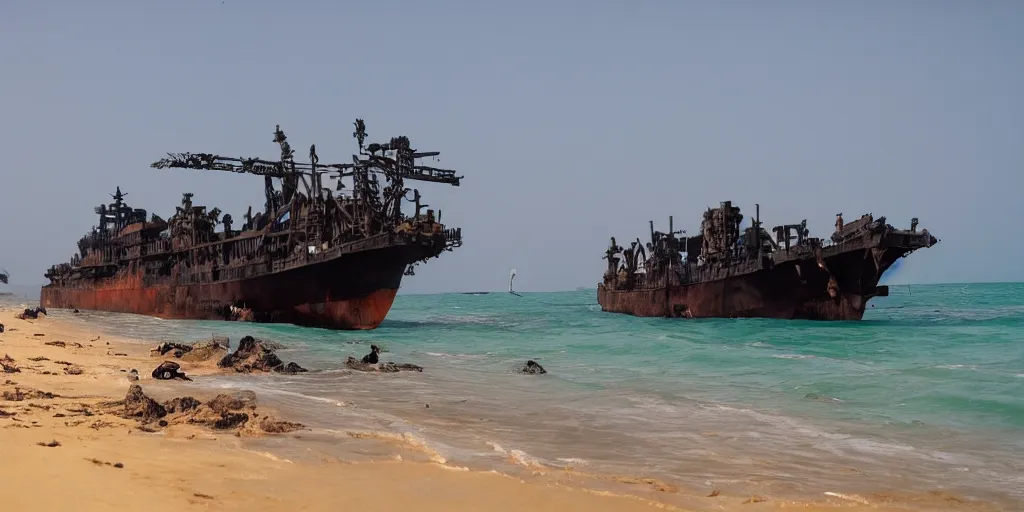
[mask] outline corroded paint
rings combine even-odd
[[[878,294],[877,283],[881,276],[871,259],[862,250],[843,253],[834,257],[824,259],[829,269],[833,269],[842,293],[833,299],[827,292],[829,274],[816,266],[804,264],[800,273],[795,269],[799,262],[790,262],[760,271],[711,281],[639,290],[611,290],[601,283],[598,287],[598,301],[604,311],[622,313],[646,317],[723,317],[727,318],[758,317],[786,319],[833,320],[861,320],[870,298]],[[883,254],[883,272],[899,257],[900,251],[892,250]]]
[[[224,318],[220,312],[192,307],[182,310],[175,310],[164,307],[166,303],[162,298],[174,294],[167,287],[138,289],[43,289],[41,303],[43,307],[88,310],[97,310],[148,315],[166,319],[216,320]],[[383,322],[393,303],[398,289],[381,289],[364,297],[331,301],[315,304],[307,304],[260,313],[262,317],[270,316],[275,322],[285,322],[305,326],[352,330],[374,329]]]
[[[389,312],[399,289],[383,289],[378,290],[363,298],[345,300],[329,301],[323,303],[302,305],[294,308],[294,315],[297,319],[291,323],[310,326],[344,325],[349,329],[357,329],[362,330],[373,329],[379,326]]]
[[[181,203],[167,220],[127,204],[118,186],[111,203],[94,208],[100,223],[78,240],[78,252],[67,262],[51,266],[44,276],[51,282],[41,290],[41,303],[53,308],[76,308],[140,314],[179,319],[217,319],[291,323],[339,329],[371,329],[378,326],[390,310],[404,275],[413,275],[416,266],[462,245],[461,228],[447,228],[440,222],[441,212],[426,207],[418,190],[405,187],[410,180],[459,186],[462,178],[456,171],[417,164],[419,159],[440,155],[435,151],[417,151],[403,134],[384,143],[366,143],[365,122],[357,118],[353,135],[359,148],[350,162],[320,165],[315,145],[309,147],[309,162],[299,162],[280,124],[275,128],[273,142],[280,146],[280,160],[226,157],[208,153],[169,153],[150,167],[236,172],[263,177],[265,202],[262,211],[248,209],[238,230],[230,214],[192,202],[193,192],[183,193]],[[336,195],[322,184],[323,175],[329,172],[352,179],[352,188]],[[407,214],[401,208],[407,200],[415,209]],[[280,191],[272,180],[280,179]]]
[[[161,283],[148,282],[138,274],[120,273],[113,277],[84,283],[78,287],[45,286],[41,291],[41,305],[50,308],[73,308],[148,315],[167,319],[226,320],[229,306],[245,307],[252,310],[254,320],[260,322],[276,322],[337,329],[374,329],[381,323],[388,313],[400,286],[406,262],[417,256],[418,247],[391,247],[381,250],[356,253],[318,264],[242,280],[178,286]]]
[[[887,294],[887,287],[877,287],[879,280],[895,261],[921,248],[934,246],[939,241],[926,230],[917,231],[918,218],[912,218],[910,230],[896,228],[869,213],[850,223],[844,223],[841,213],[837,215],[836,230],[827,241],[809,235],[805,220],[798,223],[774,226],[774,239],[761,224],[759,204],[750,227],[742,228],[743,217],[738,207],[725,200],[718,208],[709,208],[704,212],[699,235],[679,239],[670,216],[668,233],[655,231],[653,220],[650,224],[650,243],[644,244],[637,238],[624,248],[612,237],[604,257],[607,261],[603,282],[598,286],[597,297],[602,310],[647,317],[761,317],[787,319],[839,320],[861,320],[870,298]]]

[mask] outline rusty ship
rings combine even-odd
[[[847,224],[838,213],[834,233],[827,239],[811,237],[805,222],[775,226],[773,238],[761,225],[759,204],[750,227],[741,230],[743,216],[738,207],[727,201],[705,211],[699,234],[688,238],[685,231],[674,231],[671,216],[667,233],[656,231],[650,222],[650,243],[642,244],[639,238],[624,249],[613,238],[604,258],[608,260],[604,277],[597,290],[598,301],[603,311],[647,317],[722,318],[760,317],[766,318],[820,320],[861,320],[870,298],[888,295],[888,287],[878,285],[883,274],[898,260],[921,248],[931,247],[939,241],[926,230],[917,231],[918,218],[911,219],[910,229],[898,229],[886,223],[885,217],[875,218],[869,213]]]
[[[250,207],[239,230],[228,213],[192,204],[193,193],[184,193],[181,204],[167,220],[127,205],[119,186],[111,203],[94,208],[100,222],[78,241],[78,252],[66,263],[53,266],[44,274],[50,283],[41,288],[42,307],[133,313],[172,319],[217,319],[283,323],[343,330],[374,329],[386,318],[404,276],[414,274],[414,266],[462,245],[461,228],[446,228],[441,222],[441,210],[426,209],[419,192],[405,187],[407,181],[431,182],[459,186],[462,177],[454,171],[418,164],[418,159],[440,155],[414,150],[406,136],[393,137],[386,143],[367,143],[364,120],[356,119],[354,136],[359,150],[350,163],[320,164],[314,145],[309,148],[309,162],[297,163],[287,138],[278,125],[273,140],[280,148],[280,160],[224,157],[205,153],[170,153],[150,167],[222,171],[255,175],[264,178],[265,204],[254,216]],[[335,189],[323,186],[325,179],[338,179]],[[414,212],[403,213],[403,203],[412,203]]]

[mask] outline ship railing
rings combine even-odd
[[[462,237],[461,228],[448,228],[443,231],[446,246],[451,248],[458,247],[462,246]]]

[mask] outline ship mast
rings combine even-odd
[[[459,187],[462,176],[457,176],[454,170],[436,168],[417,164],[416,159],[437,156],[440,152],[419,152],[412,148],[407,136],[392,137],[388,143],[366,143],[366,128],[363,119],[356,119],[353,135],[360,147],[350,163],[320,164],[314,144],[310,149],[308,163],[294,161],[294,152],[279,124],[275,129],[273,141],[280,146],[280,159],[276,161],[254,158],[234,158],[205,153],[168,153],[167,157],[151,164],[153,168],[177,168],[233,172],[257,175],[264,178],[266,202],[263,222],[276,223],[288,209],[290,213],[290,231],[302,230],[296,217],[303,211],[308,239],[318,239],[321,228],[331,223],[344,224],[347,229],[367,235],[396,227],[408,219],[402,212],[401,205],[411,191],[417,206],[415,216],[419,215],[419,192],[405,188],[406,180],[442,183]],[[337,191],[344,189],[343,178],[352,177],[353,187],[350,197],[331,196],[330,191],[321,188],[323,174],[329,174],[338,179]],[[272,178],[281,180],[281,191],[275,190]],[[321,217],[329,211],[338,213],[331,218]],[[382,189],[379,176],[384,176],[387,183]],[[427,210],[428,217],[432,216],[432,210]],[[304,190],[299,190],[300,180]]]

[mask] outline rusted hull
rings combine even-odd
[[[254,321],[282,323],[347,330],[376,328],[384,320],[392,305],[400,285],[406,265],[421,256],[419,247],[392,247],[384,249],[345,255],[339,258],[286,271],[246,279],[199,284],[181,285],[146,281],[141,275],[123,272],[114,277],[103,279],[73,287],[45,286],[41,292],[41,304],[48,308],[73,308],[148,315],[169,319],[228,319],[230,306],[247,308],[252,311]]]
[[[817,266],[814,261],[787,262],[769,269],[704,282],[640,290],[612,290],[602,284],[598,286],[598,301],[604,311],[647,317],[716,317],[727,318],[756,317],[786,319],[832,320],[861,320],[870,298],[887,294],[887,288],[877,286],[880,277],[903,252],[895,249],[882,253],[877,268],[869,248],[840,254],[824,260],[839,286],[834,298],[828,293],[829,273]]]

